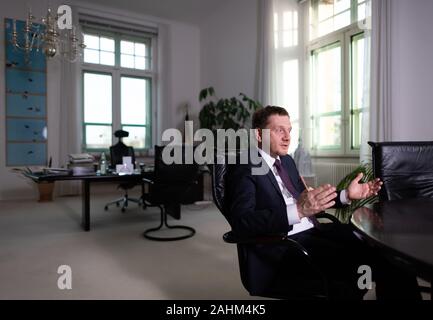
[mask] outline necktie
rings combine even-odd
[[[276,168],[279,175],[283,182],[283,183],[287,189],[295,199],[298,199],[300,194],[297,192],[292,183],[290,179],[290,178],[285,170],[282,166],[280,159],[276,159],[274,165]],[[309,217],[309,219],[313,224],[314,226],[318,227],[320,224],[315,216],[313,216]]]
[[[276,159],[274,165],[276,167],[278,174],[280,177],[283,183],[292,196],[296,199],[299,197],[299,194],[294,187],[291,181],[289,176],[286,171],[283,167],[280,160],[278,159]]]

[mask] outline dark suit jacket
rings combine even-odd
[[[252,168],[261,166],[252,164],[250,159],[249,164],[240,164],[228,166],[225,197],[225,213],[234,233],[240,236],[252,236],[286,234],[292,229],[288,222],[286,206],[284,199],[274,175],[270,169],[266,175],[252,175]],[[250,293],[261,295],[275,280],[275,273],[280,260],[285,254],[284,246],[278,246],[248,245],[244,246],[240,245],[238,249],[246,262],[245,268],[248,272],[249,279],[243,279],[244,285],[249,286]],[[283,166],[290,177],[295,188],[300,194],[305,189],[293,159],[289,155],[280,157]],[[341,206],[338,193],[335,206]]]
[[[246,236],[271,235],[274,234],[285,234],[293,229],[288,222],[285,203],[284,199],[274,175],[269,168],[267,175],[252,175],[252,168],[261,166],[250,162],[248,164],[231,166],[228,171],[226,183],[226,189],[225,198],[227,218],[234,232],[239,235]],[[288,174],[296,190],[301,194],[305,189],[293,159],[288,155],[280,157],[282,165]],[[335,208],[341,206],[340,195],[338,192]]]

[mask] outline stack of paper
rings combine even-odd
[[[87,153],[82,153],[80,154],[71,154],[69,155],[71,164],[72,163],[93,163],[94,161],[94,160],[93,156]]]

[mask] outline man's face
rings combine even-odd
[[[273,157],[287,155],[291,137],[290,135],[292,128],[289,116],[276,115],[272,115],[268,118],[267,125],[265,128],[270,130],[270,139],[269,143],[270,149],[270,155]],[[262,134],[260,134],[259,142],[266,143],[266,141],[262,141]]]

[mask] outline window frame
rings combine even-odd
[[[112,78],[112,144],[114,144],[114,132],[120,129],[124,126],[130,126],[145,127],[146,131],[145,148],[133,148],[139,152],[146,152],[154,147],[156,134],[155,129],[156,120],[157,74],[157,36],[152,34],[143,33],[143,37],[120,33],[112,31],[101,30],[82,26],[81,32],[84,34],[109,37],[114,39],[115,43],[115,62],[114,66],[84,62],[84,58],[80,65],[81,83],[82,140],[81,144],[83,152],[107,152],[109,148],[88,148],[86,144],[86,125],[93,125],[93,123],[86,123],[84,120],[84,73],[90,73],[109,74]],[[130,77],[150,80],[149,99],[150,118],[148,123],[144,125],[134,125],[121,123],[121,77]],[[120,41],[122,40],[149,43],[150,47],[150,60],[149,69],[145,70],[121,67],[121,63]]]
[[[352,149],[352,83],[351,79],[352,65],[351,41],[353,36],[360,34],[364,34],[364,31],[358,27],[358,21],[355,21],[357,16],[358,0],[352,0],[350,4],[356,8],[351,8],[351,13],[353,23],[345,27],[325,35],[321,37],[317,37],[307,43],[306,48],[306,56],[305,75],[308,80],[306,83],[306,94],[307,116],[304,120],[305,128],[307,128],[306,139],[311,155],[315,157],[348,157],[353,158],[359,156],[359,148]],[[339,149],[319,148],[315,148],[315,135],[317,131],[315,123],[316,120],[313,102],[312,81],[313,83],[312,70],[312,55],[314,51],[336,43],[340,41],[341,47],[341,110],[341,145]],[[306,24],[310,29],[310,23]],[[307,33],[310,34],[309,28]],[[365,110],[361,109],[361,112]]]

